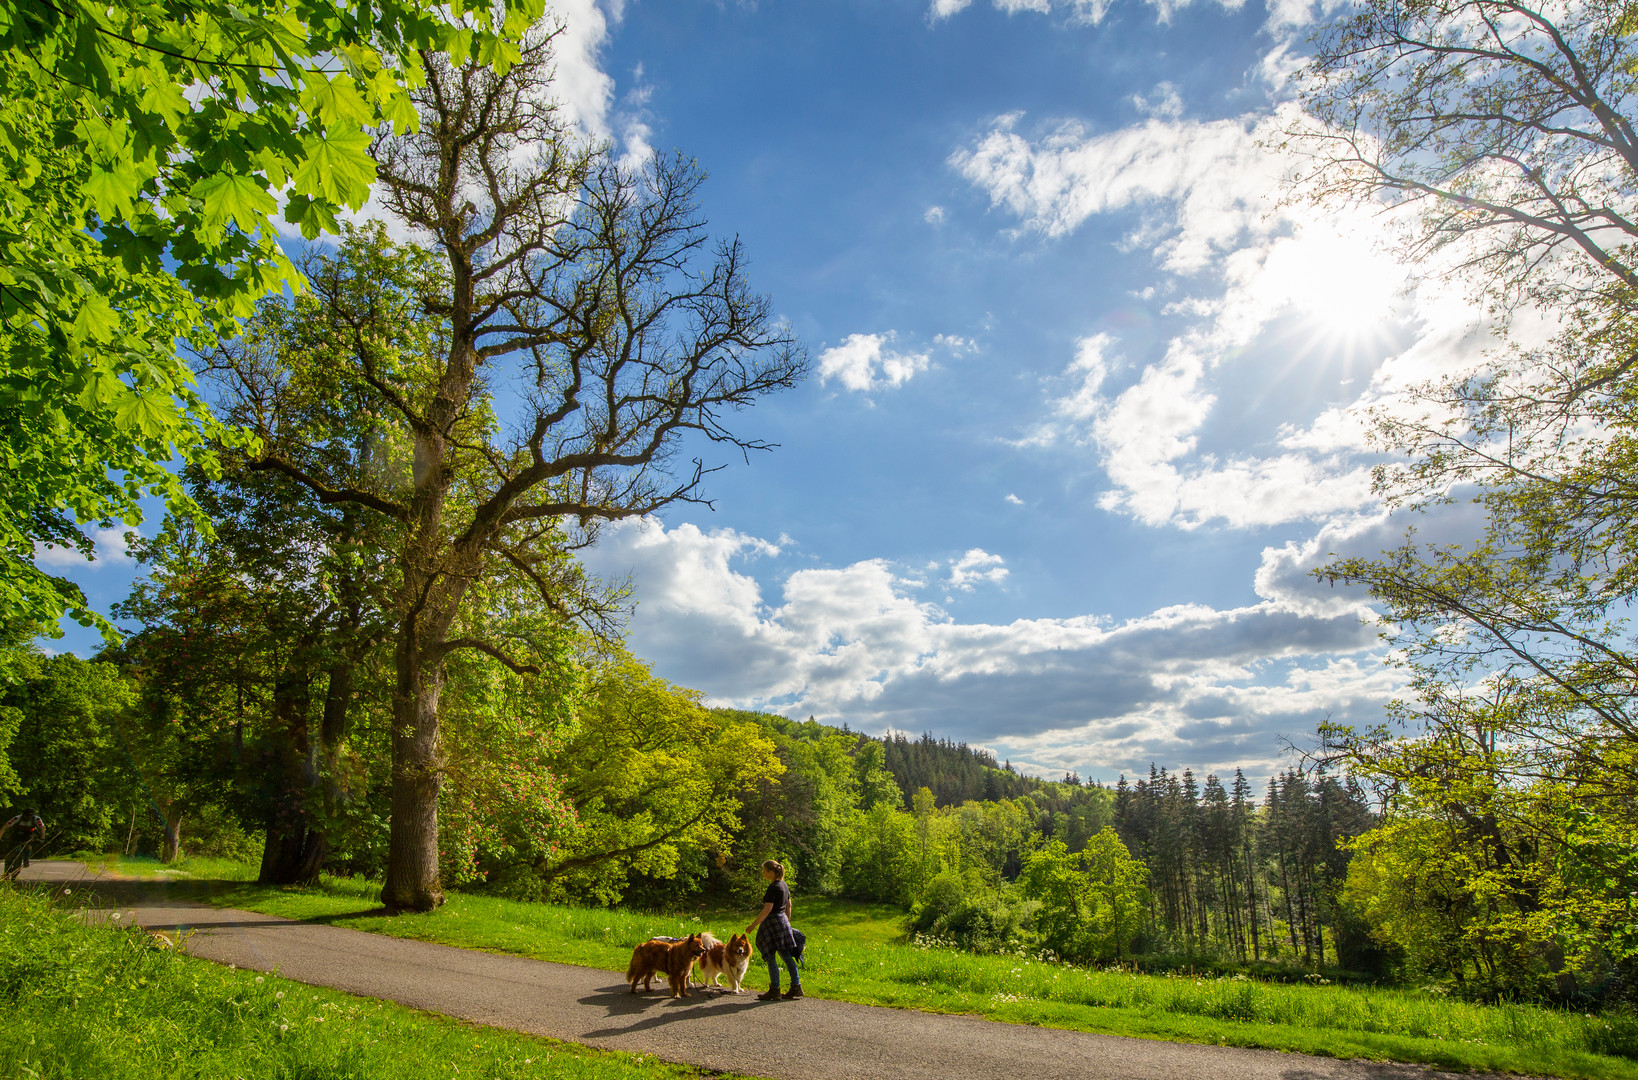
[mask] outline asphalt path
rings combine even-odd
[[[791,1002],[758,1002],[753,995],[695,990],[688,999],[674,999],[659,991],[632,996],[619,973],[408,940],[225,908],[185,899],[175,885],[98,879],[80,862],[37,862],[22,878],[94,888],[114,909],[149,930],[183,936],[189,954],[474,1022],[603,1048],[656,1055],[664,1060],[774,1080],[1109,1080],[1417,1080],[1446,1075],[1416,1066],[1347,1061],[1289,1053],[1117,1037],[812,998]]]

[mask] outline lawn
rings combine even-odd
[[[0,887],[0,994],[8,1018],[0,1027],[0,1076],[60,1080],[151,1080],[157,1076],[182,1080],[512,1080],[692,1080],[702,1073],[642,1056],[606,1051],[459,1022],[388,1003],[231,968],[186,956],[138,928],[124,928],[71,906],[78,897],[28,888]]]
[[[1024,956],[976,956],[956,949],[904,942],[895,908],[797,896],[794,922],[810,936],[803,984],[810,995],[874,1004],[978,1015],[997,1020],[1122,1035],[1432,1064],[1446,1068],[1638,1080],[1638,1019],[1630,1014],[1585,1015],[1525,1005],[1477,1005],[1414,989],[1277,984],[1237,977],[1196,978],[1080,968]],[[445,906],[428,915],[377,916],[379,884],[356,879],[326,879],[321,888],[285,889],[249,885],[242,876],[209,890],[213,902],[317,922],[340,917],[353,929],[623,971],[633,945],[654,934],[679,934],[707,928],[723,939],[750,921],[751,910],[661,914],[519,902],[454,892]],[[749,986],[766,987],[765,968],[754,960]]]

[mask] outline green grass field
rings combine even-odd
[[[143,931],[76,917],[71,897],[54,897],[38,889],[0,887],[0,997],[8,1014],[0,1029],[0,1076],[44,1080],[357,1080],[524,1080],[688,1080],[702,1073],[641,1056],[611,1052],[461,1023],[399,1006],[209,963],[168,949]]]
[[[1446,1068],[1638,1080],[1638,1019],[1629,1014],[1587,1015],[1521,1005],[1479,1006],[1417,990],[1267,983],[1243,978],[1197,978],[1092,970],[1020,956],[977,956],[958,950],[905,943],[895,908],[798,896],[794,920],[810,937],[803,984],[811,995],[882,1005],[971,1014],[1004,1021],[1133,1036],[1432,1064]],[[184,865],[183,869],[228,882],[210,889],[212,902],[317,922],[341,917],[352,929],[622,971],[633,944],[653,935],[709,930],[724,938],[750,921],[751,910],[670,915],[519,902],[455,892],[444,907],[428,915],[376,916],[378,884],[355,879],[327,879],[321,888],[273,889],[243,882],[247,874],[217,875]],[[766,987],[766,970],[754,959],[749,986]]]

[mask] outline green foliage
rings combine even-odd
[[[971,874],[964,875],[953,869],[944,869],[930,880],[906,920],[907,928],[918,937],[954,944],[979,954],[1007,952],[1027,945],[1030,940],[1029,929],[1042,904],[1025,898],[1014,888],[988,886]]]
[[[1078,962],[1099,962],[1120,958],[1142,930],[1147,900],[1147,868],[1132,858],[1111,828],[1101,831],[1083,853],[1073,857],[1061,841],[1052,841],[1026,859],[1017,885],[1022,895],[1041,904],[1035,916],[1036,937],[1042,947],[1063,958]]]
[[[538,654],[550,655],[538,674],[520,675],[485,656],[451,662],[444,706],[445,782],[440,795],[440,857],[446,882],[455,885],[490,879],[502,887],[518,878],[538,895],[538,883],[529,869],[549,862],[580,828],[575,807],[563,793],[554,763],[576,730],[588,674],[576,663],[577,637],[568,627],[539,627],[531,636]],[[554,649],[540,647],[555,635]]]
[[[882,743],[872,739],[863,739],[852,753],[860,809],[868,810],[882,803],[898,804],[901,800],[901,794],[896,779],[886,767],[886,752]]]
[[[773,743],[783,770],[775,777],[769,777],[742,796],[741,819],[744,825],[732,856],[712,869],[719,890],[752,901],[766,889],[759,867],[766,858],[779,859],[786,867],[787,881],[811,893],[833,893],[839,888],[842,844],[866,784],[875,802],[898,803],[898,788],[880,766],[880,745],[814,721],[797,722],[777,715],[718,708],[711,711],[718,717],[756,725]]]
[[[538,0],[509,5],[389,3],[354,9],[319,0],[192,4],[186,10],[135,0],[108,5],[7,0],[0,4],[0,466],[0,606],[50,628],[63,612],[112,632],[75,586],[34,567],[36,542],[92,553],[84,525],[138,524],[144,495],[161,496],[174,512],[201,518],[167,464],[177,458],[214,470],[214,444],[243,442],[212,419],[177,348],[204,349],[262,295],[301,283],[278,244],[275,190],[287,195],[285,218],[314,238],[343,206],[362,207],[374,175],[366,126],[416,121],[405,90],[420,79],[422,50],[479,50],[504,65],[517,49],[500,35],[518,36],[542,11]]]
[[[597,664],[591,673],[577,731],[565,741],[554,762],[564,796],[574,805],[578,828],[534,868],[551,896],[583,898],[613,904],[623,895],[631,874],[670,879],[691,854],[727,858],[741,824],[739,796],[784,772],[772,742],[752,723],[716,717],[701,704],[702,695],[655,678],[647,665],[623,653]]]
[[[1629,819],[1600,817],[1577,799],[1574,789],[1546,782],[1508,783],[1509,749],[1461,743],[1447,735],[1395,742],[1372,761],[1377,776],[1397,781],[1385,823],[1358,838],[1346,894],[1380,938],[1403,950],[1412,977],[1442,979],[1471,994],[1534,998],[1571,996],[1577,992],[1577,976],[1596,984],[1633,959],[1634,893],[1638,892],[1637,835]],[[1483,719],[1475,717],[1474,731],[1483,732]]]
[[[83,661],[72,655],[44,656],[32,651],[16,661],[16,681],[4,691],[6,707],[17,711],[21,722],[11,748],[11,762],[22,781],[18,804],[33,805],[48,822],[49,851],[102,850],[117,838],[123,842],[125,819],[135,805],[145,817],[153,813],[119,729],[136,701],[133,689],[114,664]]]
[[[841,895],[860,900],[907,904],[913,896],[919,874],[913,818],[896,807],[883,802],[856,815],[842,842],[840,876]]]

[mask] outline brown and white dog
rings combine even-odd
[[[722,976],[727,974],[733,994],[741,994],[741,985],[749,966],[751,954],[751,946],[748,936],[741,934],[733,935],[726,944],[706,932],[701,937],[705,951],[696,968],[696,977],[702,985],[714,985],[720,987]]]
[[[634,949],[626,976],[632,993],[637,993],[637,983],[642,980],[645,991],[652,989],[652,979],[659,974],[665,974],[669,983],[672,997],[686,997],[689,980],[696,962],[706,953],[699,933],[677,941],[651,940],[639,945]]]

